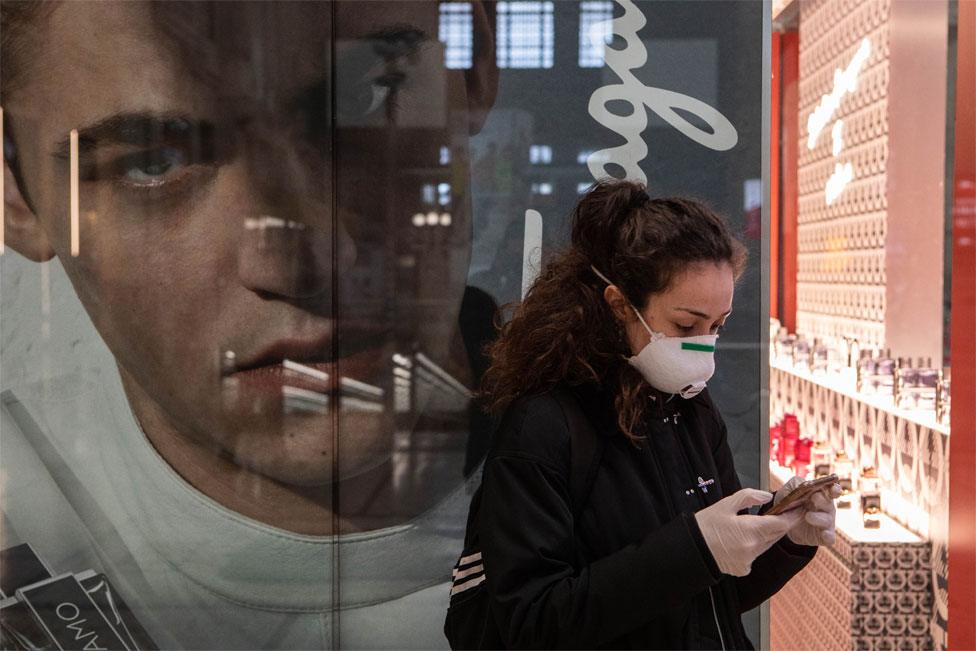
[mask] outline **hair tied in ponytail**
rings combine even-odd
[[[649,195],[646,191],[642,190],[638,190],[636,195],[632,201],[630,208],[633,209],[638,209],[643,207],[652,200]]]

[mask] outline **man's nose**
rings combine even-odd
[[[322,295],[330,289],[334,269],[348,268],[355,260],[355,246],[340,223],[333,229],[324,229],[319,226],[274,215],[265,214],[244,219],[238,255],[238,273],[240,280],[245,287],[260,294],[292,299],[307,299]],[[337,239],[339,245],[334,250],[332,244]]]
[[[355,263],[356,246],[329,200],[328,177],[321,166],[308,163],[308,156],[281,144],[269,146],[266,140],[259,148],[260,154],[248,156],[252,197],[255,210],[243,218],[238,257],[238,274],[243,285],[258,293],[292,299],[305,299],[320,296],[330,289],[334,270],[349,268]]]

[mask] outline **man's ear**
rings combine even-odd
[[[8,165],[4,161],[3,174],[4,228],[4,246],[8,246],[27,258],[36,262],[45,262],[54,257],[55,253],[47,234],[38,218],[23,198],[13,174]]]
[[[608,285],[605,289],[603,295],[604,299],[610,307],[614,315],[619,322],[623,324],[627,323],[635,318],[630,306],[629,302],[616,285]]]
[[[475,135],[480,131],[496,98],[499,73],[497,65],[495,47],[495,0],[482,0],[473,4],[473,46],[472,67],[465,71],[465,77],[468,101],[469,123],[469,135]]]

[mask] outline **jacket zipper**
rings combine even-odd
[[[676,412],[673,416],[664,419],[665,423],[669,422],[675,426],[670,430],[676,439],[677,446],[684,460],[687,469],[691,469],[694,475],[694,470],[684,446],[684,442],[681,438],[680,432],[677,431],[678,419],[681,412]],[[712,587],[709,587],[708,590],[712,612],[722,651],[726,651],[726,648],[719,618],[717,612],[716,604]],[[697,499],[705,506],[702,496],[696,494]]]
[[[664,481],[666,498],[669,508],[671,520],[675,518],[677,513],[671,494],[671,488],[668,481],[661,468],[652,442],[648,441],[648,449],[658,475]],[[716,626],[719,635],[722,651],[726,651],[724,640],[717,614],[714,598],[711,586],[708,589],[712,611]],[[676,413],[672,416],[668,416],[663,419],[665,423],[671,422],[676,426],[679,413]],[[685,460],[686,466],[690,467],[690,463],[680,441],[678,441],[678,446]],[[671,430],[673,435],[677,436],[673,429]]]
[[[722,635],[721,627],[718,616],[714,597],[711,586],[708,590],[710,598],[712,611],[716,626],[722,651],[726,651],[723,634]]]

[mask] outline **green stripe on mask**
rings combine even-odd
[[[690,350],[704,352],[715,352],[715,346],[713,345],[690,343],[685,342],[681,344],[681,350]]]

